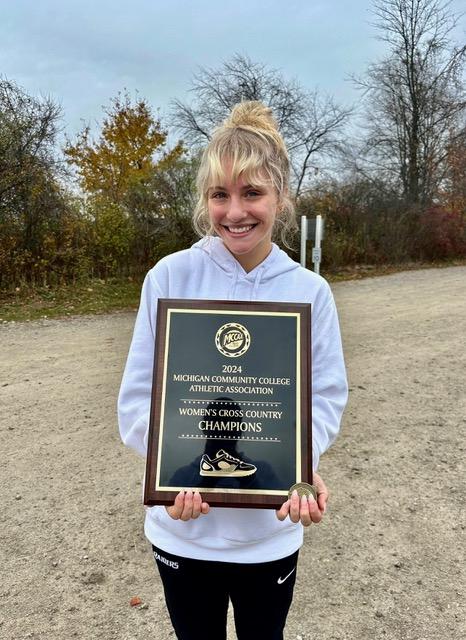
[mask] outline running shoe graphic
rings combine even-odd
[[[200,462],[200,476],[225,477],[240,477],[252,475],[256,472],[257,468],[253,464],[247,463],[229,454],[222,449],[217,452],[216,457],[211,459],[207,454],[204,454]]]

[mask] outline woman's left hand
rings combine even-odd
[[[325,512],[329,495],[326,485],[318,473],[313,473],[313,479],[314,485],[317,490],[317,501],[312,495],[299,498],[296,489],[291,496],[276,513],[278,520],[285,520],[288,515],[291,521],[296,523],[300,521],[304,526],[308,526],[313,523],[320,523]]]

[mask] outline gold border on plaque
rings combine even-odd
[[[284,496],[288,495],[288,489],[279,490],[211,488],[207,487],[180,487],[160,485],[159,481],[163,444],[163,438],[165,423],[165,405],[169,346],[170,340],[170,326],[172,313],[204,314],[213,315],[243,315],[259,316],[292,317],[296,319],[296,360],[296,443],[296,483],[300,483],[302,478],[301,439],[301,354],[300,350],[301,316],[300,312],[262,311],[232,310],[211,308],[207,309],[172,308],[167,309],[166,332],[165,346],[163,360],[163,378],[162,383],[161,406],[155,487],[155,491],[172,491],[177,492],[188,489],[201,490],[202,494],[213,493],[220,493],[250,495],[271,495]]]

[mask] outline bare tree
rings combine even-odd
[[[370,66],[364,78],[357,83],[366,91],[366,126],[368,134],[363,151],[365,159],[371,162],[377,172],[398,184],[406,202],[410,205],[426,204],[433,198],[444,175],[448,143],[460,131],[466,105],[462,74],[466,53],[466,46],[452,46],[450,37],[458,19],[450,12],[450,3],[437,0],[374,0],[373,9],[380,38],[388,43],[390,51],[386,58]]]
[[[11,198],[14,191],[20,190],[25,184],[33,182],[33,177],[39,172],[58,167],[54,151],[56,140],[59,129],[61,110],[52,100],[47,98],[40,100],[30,96],[12,81],[0,78],[0,204],[6,200]]]
[[[201,68],[194,77],[191,90],[195,97],[194,103],[189,105],[177,100],[173,102],[172,123],[188,143],[196,147],[208,141],[214,128],[226,118],[234,105],[243,100],[259,100],[271,108],[289,148],[296,198],[302,193],[311,174],[340,149],[343,131],[352,111],[336,105],[331,97],[322,98],[315,92],[306,92],[296,80],[286,80],[279,72],[264,65],[254,62],[248,57],[237,54],[230,61],[225,62],[220,69]]]
[[[352,113],[352,108],[343,108],[335,104],[331,97],[320,97],[315,91],[305,95],[301,108],[301,112],[296,117],[291,119],[287,140],[295,186],[295,197],[297,198],[304,192],[311,173],[316,174],[337,156],[345,151],[345,128]]]
[[[27,94],[14,82],[0,78],[0,272],[0,286],[18,275],[11,275],[15,270],[20,272],[20,276],[32,281],[39,270],[46,237],[50,241],[49,230],[59,226],[59,222],[67,208],[66,198],[59,182],[61,164],[56,155],[56,139],[59,128],[60,108],[50,99],[38,99]]]

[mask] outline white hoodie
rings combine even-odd
[[[347,385],[338,320],[332,293],[324,279],[293,261],[274,244],[267,259],[247,274],[218,237],[203,238],[189,249],[164,257],[148,272],[143,285],[139,310],[118,400],[119,432],[124,443],[142,455],[146,455],[150,406],[157,304],[158,298],[224,299],[312,303],[312,428],[313,470],[317,469],[319,457],[330,445],[338,433],[341,416],[347,400]],[[146,511],[145,532],[150,542],[169,553],[196,559],[249,563],[272,561],[289,555],[301,546],[303,537],[302,526],[289,520],[279,521],[273,509],[211,508],[208,514],[187,522],[172,519],[164,507],[156,506]]]

